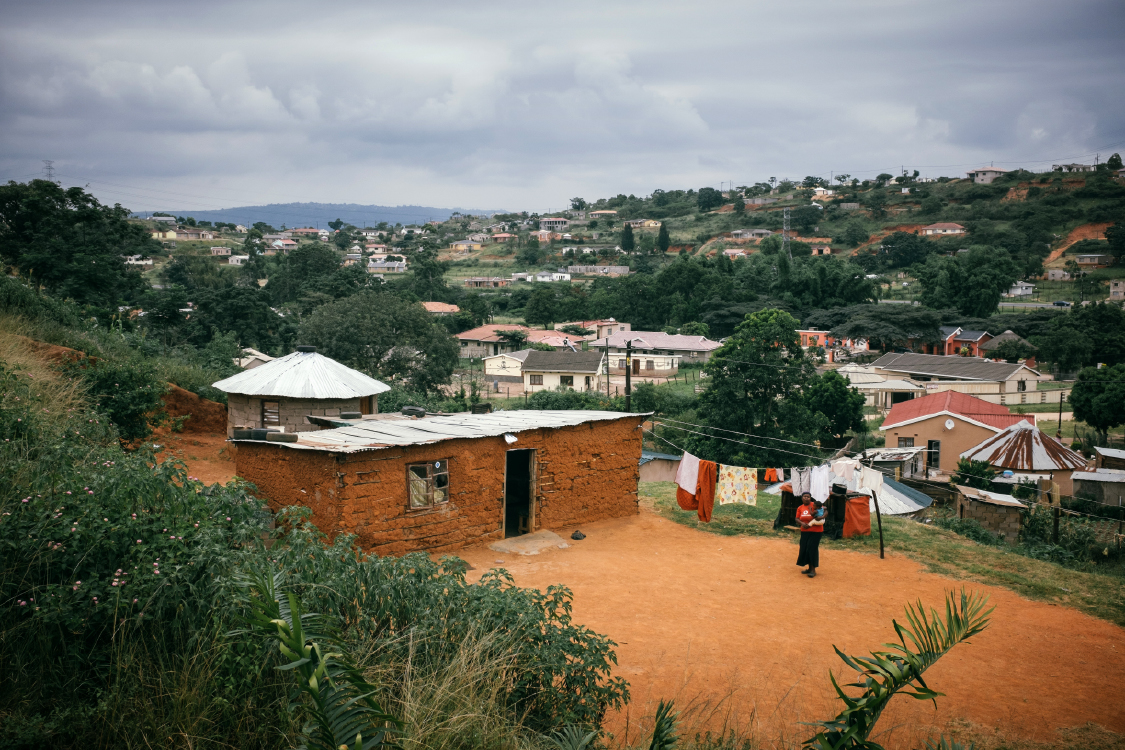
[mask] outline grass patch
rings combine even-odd
[[[946,530],[907,519],[883,517],[884,540],[887,550],[904,555],[922,564],[926,571],[962,580],[1004,587],[1032,599],[1073,608],[1125,627],[1125,578],[1113,574],[1109,566],[1090,564],[1094,570],[1077,570],[1024,556],[1006,548],[980,544]],[[675,501],[675,483],[640,483],[639,494],[653,499],[655,509],[660,515],[683,525],[724,536],[769,536],[788,539],[796,545],[797,536],[791,532],[773,530],[773,523],[780,506],[780,497],[759,492],[757,506],[729,505],[715,507],[711,524],[700,523],[694,511],[681,511]],[[837,540],[825,539],[822,545],[828,549],[842,549],[868,554],[878,554],[879,543],[873,518],[872,536]]]

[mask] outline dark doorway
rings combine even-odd
[[[504,525],[504,538],[522,535],[532,530],[533,521],[532,504],[534,477],[533,465],[535,454],[535,450],[510,450],[506,454]]]
[[[640,359],[632,359],[632,375],[639,375],[640,371]]]
[[[929,440],[927,443],[927,460],[928,468],[935,469],[940,467],[940,459],[941,441]]]

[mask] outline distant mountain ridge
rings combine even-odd
[[[158,212],[215,222],[228,222],[249,226],[256,222],[261,221],[276,227],[284,225],[291,228],[309,226],[326,229],[329,222],[339,219],[359,227],[374,226],[381,222],[409,224],[421,224],[431,220],[442,221],[449,219],[453,213],[484,215],[505,212],[500,210],[444,208],[410,205],[392,207],[379,205],[316,203],[286,203],[255,206],[247,206],[213,210],[160,209]],[[143,218],[151,216],[152,212],[137,212],[135,216]]]

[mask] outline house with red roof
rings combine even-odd
[[[1020,421],[1036,424],[1034,415],[1012,414],[1007,407],[955,391],[945,391],[901,402],[893,406],[879,429],[884,432],[887,447],[925,447],[927,451],[927,467],[949,473],[955,471],[960,455]]]
[[[940,222],[926,226],[921,229],[921,234],[926,236],[957,235],[966,233],[965,227],[956,223]]]

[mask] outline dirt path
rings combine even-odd
[[[1051,252],[1043,262],[1044,266],[1062,257],[1066,250],[1081,240],[1092,239],[1105,239],[1105,230],[1112,224],[1106,223],[1092,223],[1077,227],[1070,232],[1060,246]]]
[[[531,557],[509,557],[480,546],[460,554],[475,567],[472,577],[492,567],[508,568],[518,585],[541,588],[561,582],[574,590],[574,619],[618,642],[619,674],[630,682],[633,699],[627,714],[609,717],[608,727],[620,736],[642,732],[637,718],[652,715],[657,699],[675,697],[680,708],[691,708],[688,724],[719,730],[724,722],[749,728],[772,744],[781,737],[800,741],[812,733],[798,722],[832,717],[840,708],[828,681],[828,669],[850,679],[831,646],[858,655],[893,639],[892,617],[902,619],[903,605],[919,598],[929,606],[941,606],[945,592],[961,583],[922,571],[918,564],[891,552],[886,560],[860,553],[822,549],[822,574],[812,581],[797,573],[795,544],[775,539],[718,536],[696,531],[643,511],[640,516],[583,526],[587,539]],[[1119,683],[1125,671],[1125,630],[1069,609],[1026,600],[1007,590],[975,585],[989,594],[996,608],[991,629],[946,656],[926,676],[931,688],[947,694],[936,706],[899,697],[881,720],[880,728],[894,733],[877,739],[889,747],[919,747],[932,731],[959,720],[1041,741],[1055,740],[1055,729],[1094,722],[1118,732],[1125,731],[1125,703]],[[567,538],[572,529],[557,530]]]

